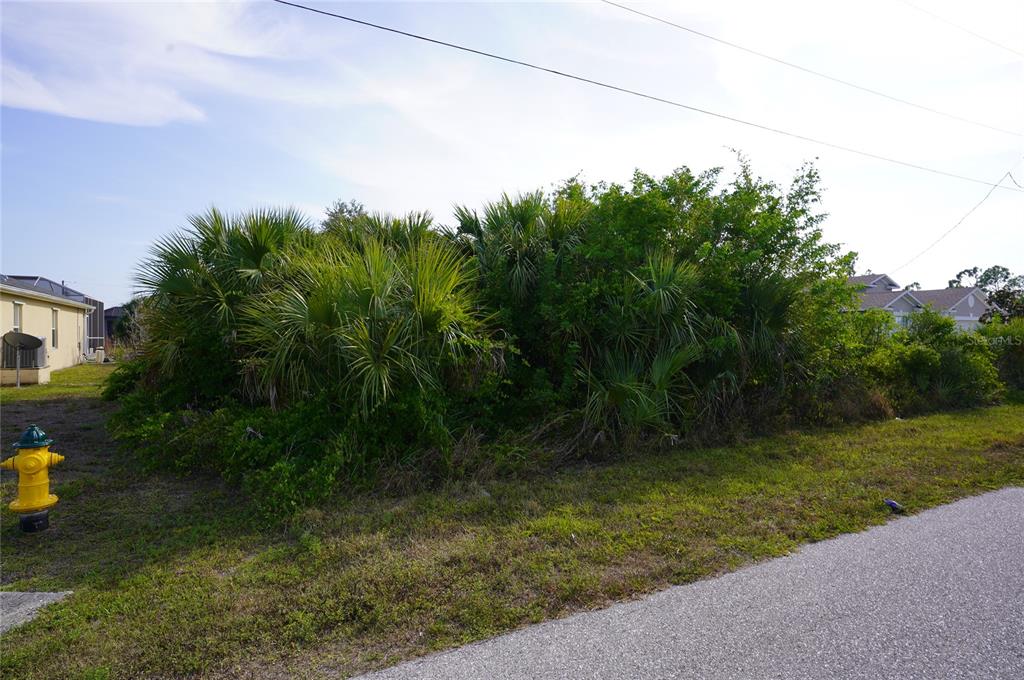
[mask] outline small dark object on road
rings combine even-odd
[[[895,513],[902,514],[905,510],[904,506],[894,500],[890,499],[884,499],[884,503]]]

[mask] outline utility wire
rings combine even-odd
[[[1021,138],[1024,134],[971,119],[920,104],[892,95],[779,58],[703,32],[610,0],[599,0],[603,3],[701,37],[708,39],[769,61],[789,67],[820,78],[824,79],[908,106],[961,122]]]
[[[348,16],[284,0],[272,0],[279,4],[338,19],[403,36],[524,67],[627,94],[766,131],[858,155],[943,176],[996,188],[991,182],[853,148],[757,123],[623,87],[515,59],[378,24]],[[1007,190],[1024,193],[1024,191],[1010,187],[999,187]]]
[[[891,272],[895,273],[912,263],[931,250],[965,222],[967,218],[985,203],[995,190],[1005,179],[1010,178],[1016,184],[1011,173],[1021,161],[1019,159],[999,180],[996,184],[992,186],[982,199],[976,204],[966,213],[951,227],[925,248]]]
[[[1018,56],[1024,57],[1024,53],[1018,50],[998,42],[930,11],[906,0],[900,0],[904,4],[937,20],[972,36]]]

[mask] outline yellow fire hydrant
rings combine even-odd
[[[12,511],[21,514],[20,525],[23,531],[30,532],[40,531],[48,528],[48,509],[58,503],[58,497],[49,491],[49,469],[64,460],[64,456],[49,451],[49,446],[53,443],[40,428],[33,424],[26,429],[18,442],[12,446],[19,451],[15,456],[2,461],[0,468],[18,472],[18,497],[8,505]]]

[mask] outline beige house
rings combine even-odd
[[[21,350],[21,383],[49,383],[51,371],[75,365],[83,361],[84,350],[89,344],[87,332],[89,315],[94,311],[94,307],[86,303],[45,292],[36,288],[15,284],[6,277],[0,282],[0,330],[4,333],[13,330],[40,338],[44,344],[37,350]],[[4,344],[0,383],[12,385],[15,381],[16,350]]]

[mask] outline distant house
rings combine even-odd
[[[991,309],[983,291],[978,288],[952,288],[929,290],[899,290],[900,286],[890,277],[884,274],[877,275],[873,274],[850,277],[847,282],[858,289],[861,311],[869,309],[882,309],[893,314],[898,324],[905,325],[909,314],[929,306],[938,312],[955,320],[958,327],[964,330],[971,330],[980,326],[980,317]]]
[[[0,324],[4,333],[13,330],[39,337],[44,345],[37,350],[22,350],[22,383],[48,382],[51,371],[81,363],[84,355],[102,346],[103,307],[101,302],[53,280],[34,276],[10,276],[0,274]],[[2,352],[2,383],[13,383],[17,357],[15,349],[4,345]]]
[[[104,333],[106,345],[109,348],[113,343],[113,335],[119,321],[125,313],[122,304],[105,309],[104,314]]]

